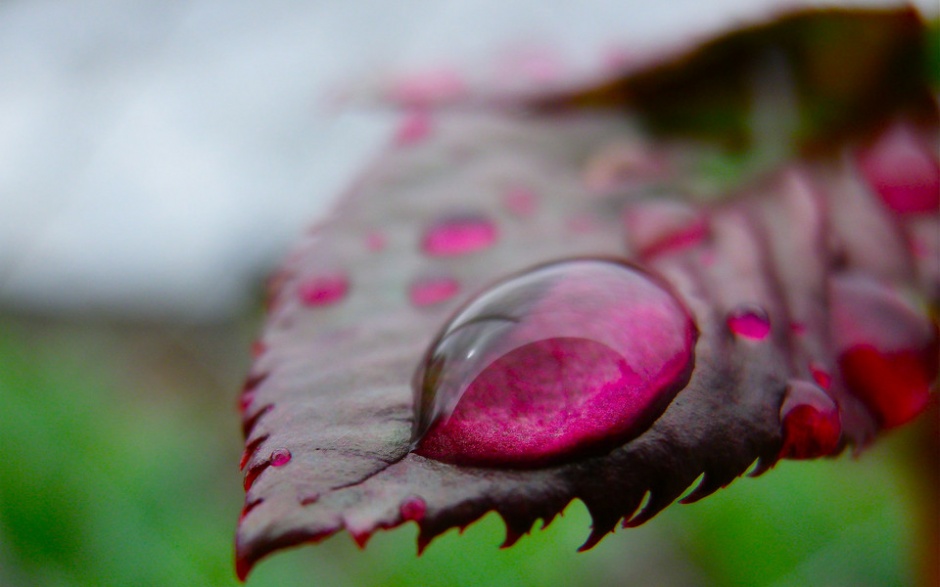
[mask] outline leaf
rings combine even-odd
[[[849,444],[860,450],[882,429],[903,424],[923,410],[936,374],[936,330],[917,300],[938,304],[940,289],[936,118],[898,121],[837,156],[796,161],[709,204],[694,197],[713,149],[656,141],[639,132],[636,120],[622,113],[421,112],[407,116],[393,144],[344,197],[332,216],[306,235],[271,283],[269,315],[241,401],[246,447],[244,458],[246,500],[236,536],[237,571],[243,579],[260,558],[280,548],[321,540],[345,528],[363,546],[374,531],[413,521],[420,527],[419,550],[448,528],[464,527],[493,509],[506,521],[508,547],[541,519],[545,526],[575,498],[583,500],[594,520],[584,548],[590,548],[622,520],[626,527],[644,523],[696,484],[683,503],[707,496],[746,472],[761,474],[782,458],[812,458],[836,454]],[[676,370],[628,425],[526,458],[532,448],[498,452],[500,425],[485,420],[509,405],[523,416],[537,402],[515,378],[505,394],[445,393],[434,360],[452,328],[459,330],[496,307],[509,309],[513,333],[539,320],[553,321],[585,283],[561,280],[518,291],[511,287],[563,259],[600,259],[617,265],[668,299],[653,309],[689,313],[690,368]],[[487,426],[497,437],[496,448],[461,437],[458,421],[472,432]],[[554,402],[579,401],[578,393],[545,378]],[[500,298],[507,289],[527,294],[491,307],[481,293]],[[897,189],[912,173],[921,179],[898,201]],[[644,338],[653,357],[662,349],[655,333]],[[587,305],[586,321],[605,320]],[[568,370],[563,381],[588,377]]]

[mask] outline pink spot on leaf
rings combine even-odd
[[[515,186],[506,190],[503,194],[502,201],[504,206],[507,211],[515,216],[522,218],[526,218],[530,217],[535,213],[538,203],[538,197],[531,189],[519,186]]]
[[[349,287],[348,277],[343,273],[332,273],[330,274],[320,275],[309,278],[301,283],[298,288],[298,296],[304,305],[310,307],[320,307],[332,305],[340,301],[347,295]]]
[[[441,303],[451,298],[460,291],[460,284],[456,279],[449,277],[437,276],[435,277],[425,277],[416,279],[411,285],[409,289],[409,298],[412,304],[419,307],[427,306]]]
[[[462,76],[454,70],[446,69],[439,69],[415,73],[399,78],[389,90],[389,99],[404,105],[423,107],[454,101],[467,94],[467,86]]]
[[[430,114],[424,110],[415,110],[406,114],[394,136],[394,141],[396,145],[404,147],[413,145],[422,141],[430,135],[432,128],[432,119]]]
[[[750,306],[745,306],[735,310],[728,315],[726,322],[730,331],[736,335],[745,338],[755,340],[761,340],[765,338],[769,335],[771,328],[770,321],[765,311],[761,308]]]
[[[431,225],[426,229],[421,242],[421,249],[430,256],[453,256],[466,254],[486,249],[494,244],[498,236],[496,225],[490,219],[478,214],[468,214],[442,218]]]
[[[387,245],[387,240],[384,234],[379,231],[371,231],[366,236],[366,246],[369,251],[374,252],[379,252],[385,249]]]

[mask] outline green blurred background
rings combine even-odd
[[[237,585],[233,569],[233,532],[243,498],[237,464],[241,449],[235,396],[248,364],[248,347],[260,320],[256,317],[210,326],[185,326],[93,320],[77,321],[8,315],[0,316],[0,447],[0,585]],[[421,558],[415,556],[416,529],[412,524],[376,536],[362,552],[346,534],[264,560],[248,579],[248,585],[768,585],[880,586],[926,584],[928,570],[937,566],[936,468],[934,411],[909,427],[891,434],[857,460],[849,456],[822,462],[784,462],[759,479],[744,478],[697,505],[674,506],[642,528],[614,533],[587,554],[575,552],[588,533],[589,515],[578,501],[546,530],[527,537],[511,549],[499,550],[504,530],[498,517],[488,516],[459,535],[454,530],[436,540]]]

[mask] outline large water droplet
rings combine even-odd
[[[687,310],[662,281],[632,266],[615,261],[583,259],[543,265],[510,278],[490,288],[459,312],[445,327],[430,348],[415,377],[416,411],[414,434],[417,454],[452,463],[494,466],[541,466],[581,455],[604,452],[644,432],[688,382],[692,369],[697,331]]]
[[[495,224],[487,217],[477,214],[463,214],[442,218],[432,224],[424,233],[421,244],[422,250],[427,254],[433,256],[453,256],[471,253],[491,246],[497,238],[497,230]]]

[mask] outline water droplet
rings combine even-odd
[[[415,496],[411,496],[402,502],[400,506],[400,513],[403,520],[408,520],[419,521],[423,519],[426,513],[427,508],[426,503],[422,498]]]
[[[841,421],[838,409],[834,401],[818,387],[806,381],[791,381],[780,412],[783,440],[780,457],[791,459],[812,459],[832,454],[839,449],[841,436]]]
[[[769,335],[771,328],[770,321],[765,311],[759,307],[751,306],[743,306],[730,313],[727,318],[727,325],[731,332],[741,337],[756,340],[761,340],[765,338]]]
[[[402,121],[394,137],[395,144],[399,146],[410,146],[418,143],[422,141],[430,135],[432,128],[432,119],[430,114],[424,110],[415,110],[408,113]]]
[[[320,307],[332,305],[343,299],[347,295],[349,287],[349,280],[345,274],[338,272],[311,277],[302,282],[298,288],[298,294],[302,303],[309,307]]]
[[[688,312],[665,283],[635,267],[611,260],[582,259],[543,265],[504,280],[474,299],[446,325],[430,348],[415,377],[416,413],[414,432],[417,454],[457,464],[521,466],[539,466],[586,454],[601,453],[643,433],[688,382],[694,360],[693,352],[697,331]]]
[[[273,451],[270,456],[270,464],[274,467],[280,467],[289,463],[292,457],[291,452],[287,449],[280,448]]]
[[[857,159],[861,173],[874,191],[878,194],[888,207],[899,214],[936,213],[940,207],[940,165],[936,156],[908,124],[896,124],[878,138],[870,147],[859,152]]]
[[[830,282],[832,329],[832,338],[837,351],[839,368],[847,389],[862,401],[882,428],[896,427],[910,421],[925,409],[930,399],[930,388],[938,373],[938,340],[936,326],[896,290],[865,275],[849,274],[834,276]]]
[[[419,307],[427,306],[441,303],[451,298],[459,292],[460,288],[459,282],[455,278],[444,276],[437,276],[433,277],[424,277],[416,279],[411,285],[409,289],[409,298],[412,304]]]
[[[463,214],[441,218],[428,227],[422,238],[421,247],[426,254],[433,256],[452,256],[466,254],[481,250],[490,247],[497,240],[497,229],[494,223],[485,216],[478,214]]]

